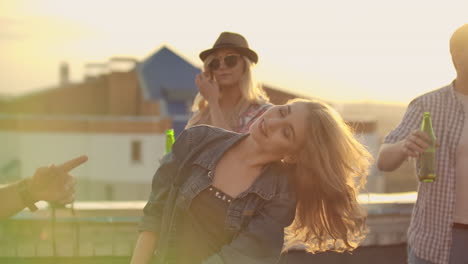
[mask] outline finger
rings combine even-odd
[[[205,81],[206,83],[206,78],[202,75],[204,74],[199,74],[196,79],[195,82],[197,86],[200,89],[198,90],[203,89],[204,85]]]
[[[416,144],[414,144],[411,138],[408,138],[404,143],[403,147],[409,152],[409,151],[413,152],[417,151],[417,147],[418,148]]]
[[[70,199],[70,197],[74,197],[76,191],[75,190],[74,185],[69,185],[71,186],[64,186],[59,190],[57,190],[57,195],[55,199],[55,201],[56,201],[63,204],[64,201],[69,201]]]
[[[197,79],[201,81],[202,80],[204,79],[204,73],[201,73],[197,75]]]
[[[414,151],[423,151],[427,148],[430,146],[426,140],[426,136],[424,132],[420,131],[414,131],[407,137],[405,145],[411,150]]]
[[[211,74],[210,73],[209,71],[204,71],[203,73],[203,77],[207,78],[208,79],[209,79]]]
[[[403,149],[404,153],[408,156],[411,157],[416,158],[420,155],[418,154],[420,153],[413,151],[407,147],[405,146]]]
[[[82,164],[88,160],[88,157],[84,155],[79,157],[78,157],[68,161],[57,167],[59,169],[65,172],[68,172]]]
[[[429,145],[425,140],[418,137],[413,137],[410,139],[412,144],[410,144],[411,148],[411,150],[416,151],[422,152],[428,148],[429,146]]]
[[[195,81],[196,87],[197,85],[198,90],[200,90],[202,86],[202,82],[200,78],[197,78]]]
[[[418,158],[420,154],[419,152],[415,152],[410,150],[408,150],[408,156],[415,158]]]
[[[420,154],[418,153],[422,153],[424,152],[426,148],[422,147],[417,144],[413,142],[409,142],[407,146],[410,151],[414,152]]]
[[[209,72],[205,72],[203,75],[203,79],[205,82],[209,82],[213,80],[213,78],[211,76]]]
[[[413,132],[413,136],[414,136],[428,143],[432,143],[432,140],[429,135],[425,132],[420,130],[417,130]]]

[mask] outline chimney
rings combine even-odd
[[[67,63],[66,62],[62,62],[60,65],[59,74],[59,85],[62,86],[66,86],[70,83],[69,76],[69,67]]]

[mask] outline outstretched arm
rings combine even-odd
[[[409,157],[413,157],[416,158],[429,147],[430,138],[427,134],[419,130],[415,130],[404,139],[395,143],[391,144],[383,144],[381,148],[378,156],[377,165],[380,170],[385,171],[392,171],[400,167],[403,162]]]
[[[384,142],[380,149],[377,159],[377,167],[382,171],[392,171],[400,167],[405,160],[409,157],[418,157],[420,153],[424,151],[428,146],[426,142],[429,138],[426,134],[420,131],[419,127],[421,123],[422,114],[424,111],[419,99],[416,99],[410,102],[403,118],[399,125],[385,137]]]
[[[72,202],[74,198],[74,178],[68,173],[73,169],[87,161],[87,156],[81,156],[74,159],[70,160],[59,166],[52,165],[48,167],[42,167],[38,168],[32,177],[27,178],[15,183],[0,187],[0,200],[3,201],[0,205],[0,218],[8,217],[18,212],[26,207],[35,208],[34,203],[41,200],[56,202],[64,204]]]

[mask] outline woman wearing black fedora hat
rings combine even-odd
[[[255,51],[251,50],[245,38],[240,34],[229,32],[222,32],[218,38],[212,48],[201,52],[199,56],[204,63],[204,72],[197,75],[195,82],[198,87],[199,91],[192,106],[193,116],[188,122],[187,127],[200,124],[206,124],[237,132],[247,132],[252,122],[271,106],[262,88],[256,84],[252,75],[252,68],[258,61],[258,56]]]

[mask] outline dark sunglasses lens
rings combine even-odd
[[[215,70],[216,70],[220,67],[220,63],[219,59],[214,59],[208,64],[210,65],[208,65],[210,69],[214,71]]]
[[[230,68],[235,67],[237,64],[239,56],[231,55],[230,56],[226,56],[224,59],[224,61],[225,65],[229,67]]]

